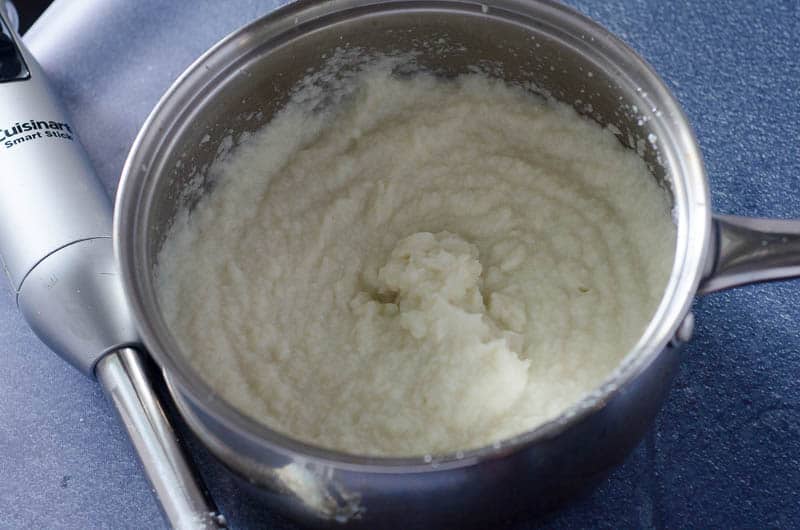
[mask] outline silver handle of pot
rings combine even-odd
[[[742,285],[767,281],[800,277],[800,220],[761,219],[733,216],[715,215],[713,219],[712,234],[713,245],[709,270],[699,289],[697,294],[706,294]]]
[[[185,456],[174,430],[160,404],[139,352],[130,348],[124,348],[103,357],[97,364],[96,375],[108,398],[114,405],[139,456],[148,478],[159,500],[166,519],[174,529],[215,530],[227,527],[225,519],[214,507],[200,486],[200,482]]]

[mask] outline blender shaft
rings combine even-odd
[[[212,505],[208,497],[201,489],[196,476],[177,440],[176,434],[159,402],[139,352],[131,348],[122,348],[103,357],[97,364],[96,375],[108,398],[114,405],[138,454],[146,475],[157,496],[166,519],[173,528],[180,529],[214,530],[227,527],[225,519]]]

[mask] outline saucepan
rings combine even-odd
[[[601,479],[631,451],[647,431],[666,396],[680,360],[680,347],[691,337],[694,321],[690,309],[694,296],[747,283],[800,275],[800,222],[713,216],[701,154],[687,119],[672,94],[649,65],[614,35],[572,10],[548,0],[498,0],[481,3],[462,0],[298,1],[230,35],[194,63],[172,86],[144,124],[125,164],[115,213],[114,241],[125,290],[143,341],[163,371],[178,408],[192,430],[220,460],[274,508],[302,522],[370,528],[432,526],[453,528],[466,521],[478,525],[513,513],[546,511]],[[336,452],[296,441],[240,413],[211,390],[171,334],[159,308],[155,280],[159,252],[174,216],[214,187],[202,175],[223,147],[268,122],[304,76],[322,67],[326,58],[337,49],[361,50],[366,54],[412,52],[418,65],[441,76],[452,77],[477,68],[574,106],[582,114],[612,129],[623,144],[640,152],[655,179],[670,193],[678,238],[671,275],[658,310],[635,346],[603,384],[558,417],[523,434],[477,450],[412,458],[374,458]]]

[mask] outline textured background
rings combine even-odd
[[[744,288],[704,298],[696,303],[697,327],[695,339],[686,351],[679,378],[653,430],[622,467],[596,490],[546,521],[547,527],[656,528],[696,527],[737,528],[800,528],[800,331],[800,281]],[[570,0],[571,4],[622,37],[655,66],[684,106],[696,130],[706,159],[715,210],[723,213],[800,218],[800,3],[793,0],[732,1]],[[161,528],[164,524],[123,431],[96,385],[65,365],[36,340],[17,314],[7,285],[0,286],[0,485],[1,526],[5,528]],[[25,38],[66,101],[80,135],[105,183],[113,192],[125,156],[141,123],[166,87],[198,55],[226,33],[272,10],[278,2],[244,1],[58,0]],[[234,527],[293,528],[243,496],[204,450],[192,442],[193,452],[214,495]],[[517,530],[541,524],[520,525]]]

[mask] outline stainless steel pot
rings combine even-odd
[[[192,429],[223,462],[254,486],[277,509],[307,523],[333,522],[362,527],[475,524],[515,513],[546,510],[605,476],[641,439],[665,398],[678,364],[680,345],[691,337],[693,319],[689,309],[695,295],[750,282],[800,275],[800,223],[713,216],[710,211],[707,184],[699,149],[681,108],[659,77],[638,55],[606,30],[578,14],[549,0],[497,0],[483,4],[459,0],[341,0],[296,2],[232,34],[194,63],[164,96],[143,127],[126,162],[117,203],[114,236],[125,288],[144,342],[162,368],[179,409]],[[601,123],[615,126],[621,142],[642,152],[655,178],[671,191],[678,236],[672,273],[662,301],[649,327],[618,369],[601,387],[557,418],[522,435],[472,452],[414,458],[368,458],[329,451],[293,440],[246,417],[215,395],[178,347],[161,317],[153,281],[160,247],[174,215],[199,195],[184,192],[214,158],[224,137],[258,129],[285,103],[292,87],[337,47],[361,48],[365,53],[415,50],[418,64],[442,76],[454,76],[478,65],[510,82],[531,83]],[[206,182],[199,193],[208,191],[212,183]]]

